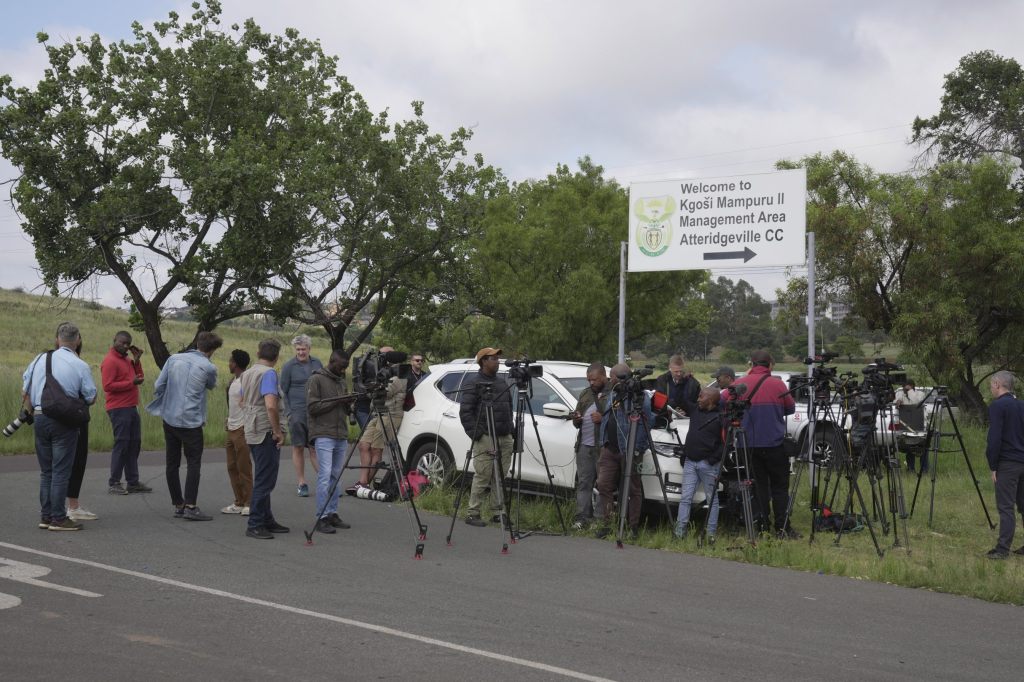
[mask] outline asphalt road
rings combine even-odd
[[[77,533],[38,531],[38,475],[31,457],[0,458],[0,679],[9,680],[55,679],[351,679],[496,680],[573,679],[657,680],[696,679],[845,679],[1020,680],[1024,609],[924,591],[639,548],[582,538],[529,537],[502,553],[499,530],[456,525],[452,547],[445,546],[448,519],[424,514],[429,529],[423,560],[414,560],[415,530],[407,508],[343,497],[340,513],[354,528],[306,543],[300,529],[311,527],[315,502],[296,496],[290,462],[282,460],[281,483],[272,500],[276,517],[294,531],[267,542],[244,537],[244,518],[216,513],[231,497],[221,451],[206,452],[199,505],[216,517],[211,523],[173,520],[159,454],[144,453],[142,475],[156,490],[149,495],[107,496],[105,457],[93,454],[84,487],[82,504],[101,516]]]

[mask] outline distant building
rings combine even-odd
[[[843,321],[850,313],[851,307],[848,303],[840,301],[829,301],[825,310],[825,317],[837,324]]]

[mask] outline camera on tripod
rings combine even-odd
[[[860,371],[864,377],[861,387],[861,395],[869,393],[875,396],[878,406],[884,406],[895,400],[896,387],[901,386],[907,382],[907,374],[901,365],[890,363],[884,358],[875,358],[873,364],[867,366]]]
[[[508,359],[504,363],[509,369],[509,379],[517,384],[527,383],[533,378],[538,378],[543,376],[543,367],[527,357],[516,360]]]
[[[642,400],[644,393],[644,386],[641,378],[651,375],[655,369],[651,364],[616,376],[617,381],[613,387],[613,394],[619,401],[627,397],[631,397],[635,400]]]
[[[16,418],[3,429],[3,435],[6,437],[10,437],[24,424],[32,424],[34,421],[34,414],[27,409],[23,407]]]
[[[742,420],[746,411],[750,406],[750,400],[741,398],[746,394],[747,388],[746,384],[732,384],[724,389],[728,393],[725,413],[727,421],[738,423]]]

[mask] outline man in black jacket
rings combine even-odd
[[[476,359],[480,369],[477,375],[467,378],[461,389],[460,419],[464,429],[471,440],[474,471],[466,521],[468,525],[481,527],[487,525],[481,516],[482,499],[490,493],[491,522],[500,522],[502,510],[492,489],[496,457],[502,472],[506,470],[513,447],[511,435],[513,427],[511,392],[507,390],[506,382],[498,380],[497,373],[500,363],[501,349],[486,347],[477,352]],[[485,403],[491,400],[495,434],[488,433]]]
[[[685,362],[681,354],[674,354],[669,361],[669,371],[658,377],[656,381],[656,390],[668,396],[668,404],[672,407],[685,413],[687,404],[692,405],[696,403],[701,388],[700,383],[692,374],[686,371]]]
[[[1016,521],[1014,511],[1015,503],[1020,507],[1024,493],[1024,402],[1018,400],[1013,393],[1015,378],[1009,371],[997,371],[990,379],[990,390],[994,398],[989,407],[989,425],[986,454],[996,493],[996,503],[1000,518],[998,543],[986,556],[991,559],[1004,559],[1008,557],[1015,530]],[[1024,545],[1013,553],[1024,554]]]
[[[706,496],[711,502],[707,524],[707,540],[713,544],[717,528],[719,509],[717,488],[723,451],[722,414],[719,409],[720,391],[716,388],[708,387],[701,390],[696,404],[689,404],[687,410],[690,415],[688,432],[685,444],[685,459],[683,467],[682,497],[679,505],[675,536],[681,539],[686,537],[692,500],[698,483],[702,484]]]

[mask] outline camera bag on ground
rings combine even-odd
[[[41,409],[43,414],[70,428],[79,428],[90,420],[89,406],[82,398],[68,396],[57,380],[52,376],[52,355],[54,351],[47,351],[46,356],[46,375],[41,397]]]

